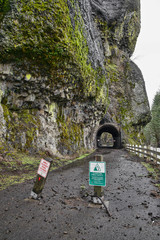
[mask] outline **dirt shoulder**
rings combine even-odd
[[[53,161],[51,168],[51,171],[62,167],[87,156],[90,154],[89,152],[81,155],[80,157],[76,156],[74,156],[70,158],[60,158],[56,156],[49,156],[45,154],[33,154],[18,152],[14,151],[5,151],[2,153],[0,153],[0,190],[3,190],[10,186],[14,184],[21,183],[34,178],[36,176],[38,167],[41,159],[43,158],[50,157]]]
[[[89,161],[94,160],[94,154],[82,160],[77,161],[62,169],[50,172],[43,193],[43,197],[40,201],[34,200],[29,200],[28,198],[33,187],[33,180],[29,180],[21,184],[14,185],[0,192],[0,204],[1,208],[0,217],[0,234],[2,240],[16,239],[20,240],[35,239],[74,240],[78,239],[95,240],[105,239],[112,240],[116,239],[121,240],[143,240],[159,240],[160,236],[160,204],[159,189],[154,185],[155,181],[150,176],[146,168],[141,163],[139,158],[131,155],[127,152],[123,150],[99,150],[96,154],[102,154],[107,167],[106,182],[108,183],[104,189],[105,200],[109,200],[109,209],[112,217],[108,216],[103,208],[97,205],[93,205],[90,201],[93,193],[93,187],[89,186],[88,182]]]

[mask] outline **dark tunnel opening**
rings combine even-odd
[[[113,124],[105,124],[99,128],[97,132],[96,139],[98,149],[99,148],[121,148],[121,132],[118,127]]]

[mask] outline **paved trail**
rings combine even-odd
[[[132,240],[160,240],[160,199],[151,195],[151,191],[158,190],[153,186],[146,170],[139,162],[139,158],[131,156],[125,150],[102,150],[97,154],[102,154],[107,166],[107,185],[104,190],[105,199],[110,202],[109,208],[112,215],[110,218],[106,213],[104,209],[95,206],[90,203],[90,197],[82,198],[81,186],[86,186],[86,192],[93,194],[93,187],[88,187],[88,172],[89,166],[88,161],[95,160],[93,156],[85,160],[72,165],[66,169],[55,171],[50,173],[43,192],[43,197],[40,201],[32,200],[28,200],[33,185],[33,181],[29,181],[25,183],[9,187],[9,188],[0,192],[0,240],[39,240],[43,239],[64,240]]]

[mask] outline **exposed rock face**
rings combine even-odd
[[[48,151],[54,154],[71,155],[83,148],[90,149],[95,148],[95,132],[102,119],[106,121],[120,123],[126,134],[130,135],[131,129],[136,130],[133,126],[140,127],[148,122],[150,115],[148,102],[143,77],[137,66],[129,60],[133,53],[140,28],[140,5],[139,0],[56,0],[41,1],[33,0],[6,0],[0,2],[0,55],[1,59],[0,68],[0,98],[1,102],[0,109],[1,126],[0,135],[3,141],[21,150]]]

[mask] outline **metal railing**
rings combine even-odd
[[[134,153],[140,157],[145,158],[147,158],[147,160],[151,160],[157,162],[155,163],[160,164],[160,148],[155,148],[151,146],[147,146],[137,145],[126,144],[126,149],[131,152]]]

